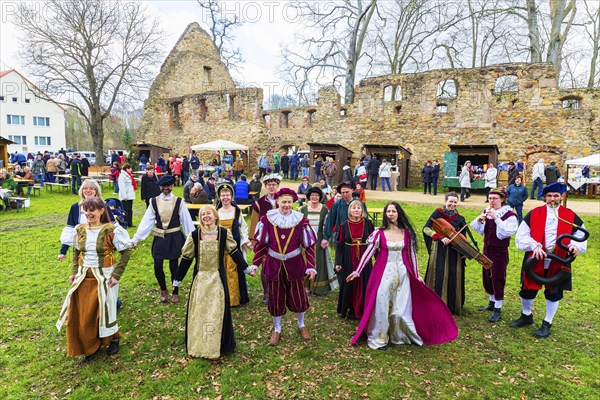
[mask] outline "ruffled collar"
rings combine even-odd
[[[512,211],[512,207],[511,207],[507,205],[503,206],[498,210],[494,210],[496,215],[498,218],[502,218],[507,212]]]
[[[275,209],[267,211],[266,215],[268,220],[274,225],[280,228],[284,229],[288,229],[294,227],[299,224],[304,217],[302,213],[292,210],[290,214],[286,215],[282,214],[279,209]]]

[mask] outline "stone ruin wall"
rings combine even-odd
[[[449,144],[496,144],[500,151],[499,160],[525,161],[530,165],[542,157],[561,166],[566,159],[584,156],[600,149],[600,90],[557,90],[555,70],[548,64],[508,64],[472,69],[450,69],[392,76],[381,76],[362,80],[357,87],[355,104],[343,105],[337,92],[331,87],[321,89],[316,106],[262,111],[263,91],[256,88],[234,88],[228,71],[213,63],[213,86],[206,90],[195,81],[207,63],[206,58],[194,63],[192,49],[181,50],[182,39],[188,47],[196,42],[186,40],[185,34],[166,61],[146,103],[144,120],[139,141],[172,148],[173,152],[186,153],[189,146],[219,139],[234,141],[251,147],[251,164],[255,165],[262,152],[272,153],[293,144],[307,150],[309,142],[340,144],[354,151],[354,157],[360,157],[363,144],[401,145],[412,152],[410,178],[411,185],[420,184],[420,170],[427,159],[438,158],[441,162]],[[518,92],[493,93],[497,78],[514,74],[518,79]],[[456,97],[437,99],[438,82],[454,79],[457,89]],[[400,87],[401,99],[386,101],[384,93],[389,85]],[[573,96],[581,102],[578,110],[563,110],[562,99]],[[435,108],[443,102],[448,112],[439,112]],[[207,34],[198,34],[205,50]],[[223,76],[223,83],[216,79]]]

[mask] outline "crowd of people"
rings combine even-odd
[[[124,228],[132,228],[131,206],[137,190],[131,164],[124,164],[117,177],[118,195],[126,215],[123,220],[103,201],[100,185],[92,179],[85,179],[78,189],[79,201],[72,205],[62,234],[58,259],[64,261],[70,247],[73,251],[69,290],[56,325],[59,330],[67,320],[67,355],[82,356],[83,363],[93,360],[103,345],[109,355],[118,353],[121,336],[117,322],[119,284],[133,248],[152,234],[151,254],[162,303],[178,303],[187,272],[194,265],[187,300],[185,345],[190,356],[213,359],[234,351],[236,345],[231,307],[242,307],[251,300],[247,280],[259,275],[262,285],[262,300],[273,321],[268,345],[277,346],[282,339],[282,320],[288,310],[296,315],[300,340],[312,339],[305,313],[310,307],[310,296],[321,296],[337,290],[337,316],[358,322],[352,345],[365,341],[370,349],[385,350],[392,344],[436,345],[454,340],[459,332],[453,316],[463,314],[465,302],[465,260],[471,258],[454,242],[457,235],[465,233],[477,247],[470,230],[483,236],[483,255],[492,262],[490,268],[482,267],[482,286],[490,302],[478,310],[489,312],[488,321],[495,323],[501,320],[511,236],[516,235],[516,247],[525,252],[525,260],[535,257],[537,275],[556,276],[561,265],[545,256],[557,247],[556,238],[565,232],[581,239],[583,223],[575,213],[559,204],[567,186],[557,181],[547,183],[540,194],[545,203],[522,217],[522,205],[528,194],[520,174],[508,175],[512,180],[506,190],[498,187],[492,170],[487,198],[489,205],[469,224],[456,207],[469,191],[446,193],[442,207],[435,209],[421,230],[429,256],[422,279],[417,259],[418,231],[400,204],[392,201],[384,207],[381,227],[375,227],[368,214],[363,183],[378,184],[370,175],[376,169],[378,179],[388,162],[373,157],[361,164],[350,177],[333,188],[325,176],[311,186],[301,158],[297,160],[303,178],[298,190],[280,187],[283,176],[267,167],[247,182],[243,169],[236,169],[234,177],[214,172],[208,176],[190,168],[186,181],[178,168],[161,169],[146,160],[139,190],[147,208],[132,238]],[[509,325],[515,328],[533,325],[532,306],[537,293],[544,286],[522,271],[520,294],[523,314]],[[571,286],[570,279],[545,288],[546,314],[535,337],[548,338],[560,299]],[[433,176],[440,170],[436,159],[422,169],[430,185],[424,186],[424,193],[438,194]],[[571,254],[577,255],[586,252],[586,240],[567,242]],[[451,227],[453,234],[438,231],[435,220],[443,220]],[[174,195],[172,191],[178,180],[183,183],[183,198]],[[239,206],[250,204],[251,215],[248,224]],[[282,156],[275,169],[284,173],[286,161]],[[166,278],[162,263],[169,261],[170,281]],[[247,250],[255,252],[251,263],[246,262]],[[2,170],[0,180],[10,183]],[[188,210],[187,204],[202,204]],[[383,188],[389,183],[382,179]]]

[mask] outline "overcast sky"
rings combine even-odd
[[[280,45],[292,41],[294,32],[298,29],[299,25],[295,23],[296,16],[288,1],[278,0],[261,0],[255,1],[245,0],[243,1],[226,1],[223,6],[230,13],[234,13],[242,18],[245,25],[235,31],[237,48],[239,47],[245,60],[238,72],[231,71],[235,80],[246,85],[253,84],[263,87],[265,100],[270,96],[270,88],[275,88],[274,92],[281,93],[284,83],[276,76],[280,61]],[[195,21],[200,23],[203,28],[208,29],[196,0],[184,0],[168,1],[147,1],[149,10],[160,18],[165,34],[165,57],[172,48],[188,24]],[[20,64],[16,54],[18,49],[16,28],[11,22],[11,17],[16,6],[20,2],[0,0],[1,10],[0,49],[0,70],[15,68],[27,76],[27,68]],[[41,2],[30,2],[34,7]]]

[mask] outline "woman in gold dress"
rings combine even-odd
[[[228,183],[224,183],[219,185],[216,191],[217,195],[217,202],[216,206],[219,218],[219,225],[231,232],[236,242],[244,257],[246,248],[252,250],[253,246],[248,237],[248,227],[240,209],[233,201],[234,197],[234,188]],[[230,306],[235,307],[249,302],[248,292],[246,279],[244,273],[238,269],[235,263],[230,256],[225,255],[225,267],[229,289]]]
[[[225,253],[229,255],[240,270],[249,272],[247,264],[229,230],[219,227],[217,210],[213,206],[207,205],[200,210],[200,229],[193,232],[188,236],[182,250],[182,258],[178,272],[187,271],[193,259],[196,259],[192,284],[188,301],[186,324],[186,346],[189,356],[213,359],[218,358],[223,354],[232,352],[235,348],[235,341],[229,299],[229,294],[225,264]]]

